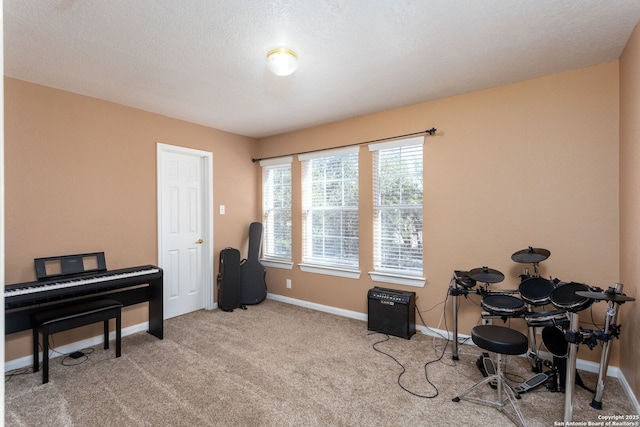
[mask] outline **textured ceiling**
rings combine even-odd
[[[495,86],[618,59],[640,16],[640,0],[150,0],[4,0],[5,75],[110,101],[252,137],[263,137],[365,114]],[[297,51],[301,64],[293,76],[274,77],[266,68],[266,52],[282,45]]]

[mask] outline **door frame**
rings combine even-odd
[[[202,163],[202,189],[203,193],[202,208],[202,216],[203,220],[202,229],[204,238],[203,249],[202,275],[204,288],[202,294],[204,299],[203,304],[204,308],[208,310],[216,308],[214,301],[214,272],[213,251],[214,245],[213,234],[213,153],[206,151],[171,145],[157,142],[157,207],[158,261],[159,267],[163,269],[162,261],[163,257],[164,239],[162,232],[162,214],[163,198],[162,194],[163,160],[166,153],[176,153],[200,158]]]

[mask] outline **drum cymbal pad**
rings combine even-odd
[[[534,248],[530,246],[528,248],[516,252],[512,254],[511,258],[514,262],[523,263],[538,263],[547,259],[550,255],[550,251],[546,249],[538,248]]]
[[[611,301],[619,303],[630,301],[635,301],[635,298],[627,296],[623,294],[617,293],[602,292],[580,291],[576,291],[575,294],[581,296],[598,301],[604,300]]]
[[[469,277],[474,280],[478,282],[485,283],[496,283],[500,282],[504,280],[504,275],[500,271],[489,268],[485,266],[480,268],[476,268],[469,271]]]

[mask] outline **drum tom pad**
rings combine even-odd
[[[553,305],[558,308],[573,312],[578,312],[587,308],[591,305],[592,301],[591,299],[577,295],[575,291],[589,291],[589,286],[580,283],[570,282],[571,283],[564,284],[556,288],[551,292],[550,299]]]
[[[554,284],[549,280],[538,277],[524,279],[519,286],[519,290],[522,300],[534,306],[542,306],[550,303],[550,295],[554,288]]]

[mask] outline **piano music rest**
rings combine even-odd
[[[109,319],[116,318],[116,357],[121,357],[121,303],[111,299],[100,299],[72,305],[58,306],[50,310],[37,312],[32,316],[33,326],[33,372],[38,372],[39,366],[38,348],[39,344],[39,329],[43,333],[43,385],[49,381],[49,346],[48,341],[49,335],[55,333],[102,321],[104,322],[104,349],[109,349]]]

